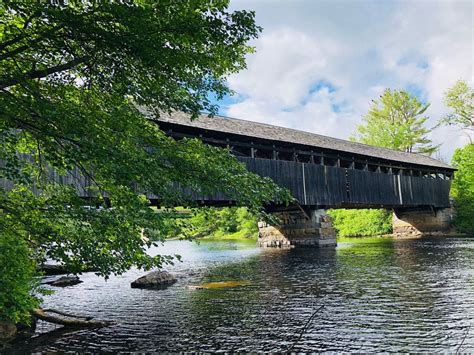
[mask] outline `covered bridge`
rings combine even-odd
[[[254,173],[272,178],[279,185],[289,189],[298,202],[289,208],[280,206],[269,206],[269,211],[278,214],[281,223],[275,227],[260,221],[258,245],[267,247],[300,245],[329,246],[337,244],[330,217],[326,213],[326,208],[377,208],[394,209],[394,232],[422,233],[446,230],[450,225],[449,192],[455,169],[445,163],[422,154],[407,153],[343,140],[297,130],[244,120],[217,116],[211,118],[204,114],[192,122],[184,113],[174,113],[170,115],[162,115],[158,120],[159,127],[170,136],[179,139],[186,137],[198,138],[207,144],[227,148]],[[200,203],[210,205],[223,205],[230,203],[222,193],[209,196],[192,196]]]
[[[360,208],[379,207],[383,208],[414,207],[444,208],[449,206],[449,192],[454,169],[445,163],[422,154],[407,153],[329,137],[302,131],[244,120],[217,116],[211,118],[204,114],[192,122],[187,114],[180,113],[160,116],[159,127],[169,135],[178,139],[185,137],[197,137],[205,143],[222,147],[228,147],[235,156],[247,165],[249,170],[263,176],[271,177],[278,185],[288,187],[301,206],[308,206],[320,208]],[[215,195],[211,196],[196,196],[196,198],[208,203],[226,200],[224,196]]]

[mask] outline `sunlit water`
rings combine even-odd
[[[129,283],[145,273],[134,270],[106,282],[91,273],[82,275],[83,284],[56,290],[55,295],[45,297],[44,306],[116,322],[113,326],[101,329],[66,331],[60,329],[34,338],[28,343],[15,344],[11,351],[22,353],[28,351],[86,351],[93,352],[144,351],[289,351],[305,351],[400,352],[415,351],[474,352],[474,329],[469,328],[474,321],[474,239],[462,238],[411,240],[395,240],[378,238],[354,242],[341,242],[336,249],[303,249],[279,250],[257,249],[253,243],[223,242],[204,242],[199,245],[182,241],[167,242],[159,251],[164,254],[181,254],[183,262],[167,268],[180,278],[176,284],[164,290],[148,290],[132,289]],[[249,281],[240,287],[209,289],[191,289],[189,285],[228,280]],[[41,333],[55,328],[43,323],[37,327]],[[310,316],[323,305],[309,322]]]

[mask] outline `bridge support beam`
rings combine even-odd
[[[452,230],[453,208],[445,208],[443,209],[395,209],[393,215],[393,231],[394,235],[402,236],[418,236],[445,233]]]
[[[324,209],[310,210],[309,214],[300,211],[282,212],[273,213],[282,221],[279,225],[272,226],[264,222],[259,222],[259,237],[256,245],[262,247],[279,247],[286,248],[298,246],[319,247],[336,246],[336,234],[332,224],[331,218]]]

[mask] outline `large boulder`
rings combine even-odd
[[[78,276],[64,276],[50,282],[45,283],[50,285],[52,286],[61,287],[63,287],[70,286],[78,284],[82,282],[79,278]]]
[[[161,289],[173,284],[177,281],[176,277],[166,271],[153,271],[146,275],[139,278],[130,284],[132,288],[158,289]]]

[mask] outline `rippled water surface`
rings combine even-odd
[[[379,239],[340,243],[336,249],[313,249],[267,250],[255,248],[253,243],[221,242],[204,242],[199,245],[182,241],[167,242],[159,251],[164,254],[182,254],[183,262],[167,268],[178,276],[179,282],[165,290],[143,290],[130,288],[130,282],[144,273],[134,270],[121,277],[113,277],[106,282],[91,273],[82,275],[83,284],[57,290],[54,295],[46,297],[44,306],[115,321],[114,326],[93,330],[64,331],[59,328],[45,335],[35,337],[28,343],[16,344],[12,350],[17,352],[34,351],[245,351],[287,351],[293,346],[293,351],[387,351],[396,352],[419,351],[474,352],[474,329],[468,328],[474,321],[474,239],[464,238],[409,240]],[[210,282],[245,281],[240,287],[193,289],[187,286]],[[38,333],[53,330],[49,325],[39,324]],[[320,306],[324,306],[314,316],[308,324],[309,319]]]

